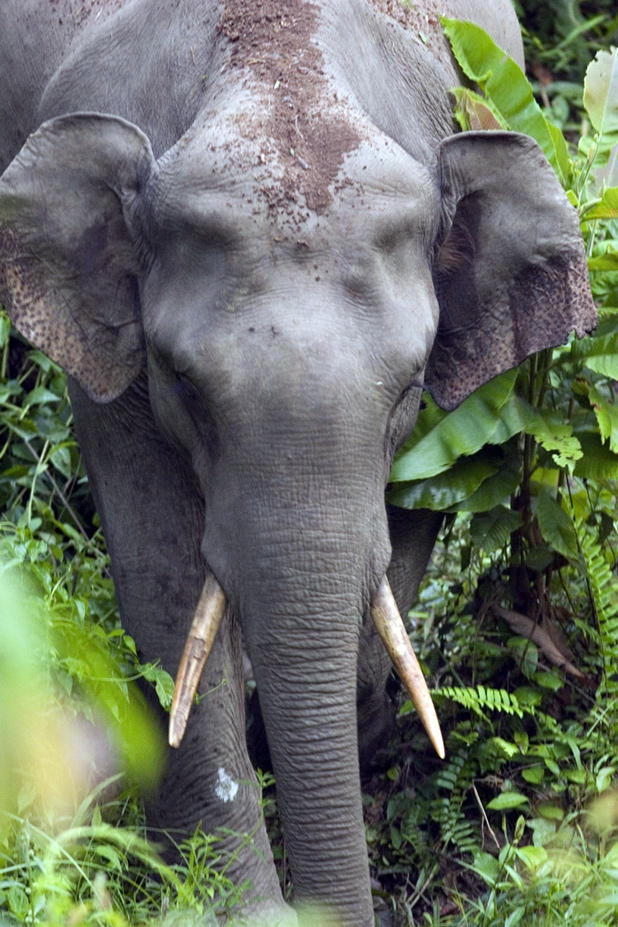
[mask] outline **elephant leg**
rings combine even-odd
[[[392,666],[383,644],[372,622],[368,621],[363,627],[360,640],[357,694],[360,769],[365,773],[369,771],[376,752],[386,745],[394,727],[395,707],[386,690],[387,682]],[[414,602],[443,520],[443,514],[426,510],[407,510],[387,506],[392,553],[388,574],[388,578],[401,614],[405,617]]]
[[[186,838],[201,822],[203,831],[217,834],[216,853],[222,852],[225,874],[237,887],[251,880],[254,887],[242,896],[242,905],[247,904],[252,914],[269,912],[282,906],[280,889],[261,812],[259,786],[245,746],[244,690],[239,627],[228,609],[219,631],[200,681],[198,704],[193,706],[185,734],[179,749],[170,751],[166,774],[160,793],[149,809],[149,820],[154,827],[166,829],[173,822],[172,838]],[[275,922],[268,918],[269,927]]]
[[[117,401],[103,406],[90,401],[78,386],[71,384],[71,396],[80,444],[111,557],[112,569],[124,628],[134,638],[141,661],[158,661],[175,676],[204,578],[204,565],[200,550],[203,527],[203,502],[188,463],[164,442],[152,418],[144,376]],[[181,748],[169,752],[166,773],[159,794],[149,805],[149,823],[164,829],[173,824],[172,840],[179,841],[192,834],[200,822],[205,832],[221,832],[216,851],[221,851],[227,875],[239,885],[251,880],[253,907],[265,904],[281,909],[283,902],[260,809],[260,793],[246,747],[240,632],[228,610],[200,683],[201,700],[193,709]]]

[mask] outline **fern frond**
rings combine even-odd
[[[449,759],[435,776],[433,780],[434,787],[440,789],[445,789],[446,791],[453,792],[461,778],[466,761],[466,757],[465,752],[461,751],[451,755]]]
[[[581,518],[575,518],[574,522],[582,558],[586,569],[592,605],[597,621],[600,637],[601,652],[604,665],[604,679],[599,692],[615,693],[618,689],[618,578],[614,576],[604,550],[599,541],[596,532],[590,529]]]
[[[456,846],[461,853],[468,853],[472,854],[478,849],[479,843],[479,837],[478,824],[473,821],[465,819],[458,819],[451,831],[450,838],[451,842]]]
[[[489,721],[483,711],[495,711],[523,718],[524,713],[534,714],[534,707],[529,705],[522,706],[515,695],[504,690],[491,688],[481,685],[474,687],[444,687],[434,693],[434,697],[439,704],[440,698],[451,699],[466,708],[474,712],[486,721]]]
[[[468,751],[462,747],[459,751],[452,754],[444,767],[433,779],[433,788],[445,790],[448,794],[437,797],[431,802],[431,816],[440,826],[442,844],[445,848],[449,843],[453,843],[463,852],[472,852],[478,844],[478,834],[473,823],[466,819],[461,812],[464,799],[474,779],[476,766]]]

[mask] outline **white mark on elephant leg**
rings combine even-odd
[[[239,785],[222,767],[218,769],[218,783],[215,788],[215,793],[218,798],[225,803],[233,801],[239,789]]]

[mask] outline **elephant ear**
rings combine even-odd
[[[74,376],[93,400],[104,402],[119,396],[138,374],[144,362],[137,279],[140,268],[138,251],[127,220],[135,213],[135,199],[155,163],[149,141],[139,129],[122,119],[94,114],[74,114],[47,121],[28,140],[0,179],[0,299],[20,332]]]
[[[537,143],[526,136],[507,132],[471,132],[453,136],[442,143],[438,158],[445,214],[453,220],[439,255],[434,280],[440,308],[439,328],[426,371],[425,384],[441,407],[451,411],[484,382],[520,363],[532,353],[564,343],[573,329],[579,337],[596,325],[596,312],[590,292],[585,254],[577,216]]]

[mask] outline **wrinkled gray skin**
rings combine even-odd
[[[392,0],[282,0],[275,18],[263,19],[278,4],[215,0],[2,0],[0,7],[0,275],[0,296],[23,333],[68,369],[79,437],[109,547],[123,621],[145,660],[158,660],[174,675],[208,563],[231,603],[200,685],[206,695],[192,713],[183,744],[172,756],[153,822],[191,832],[197,824],[255,835],[252,846],[226,834],[227,849],[238,854],[227,874],[253,883],[253,910],[284,910],[245,743],[240,629],[254,668],[274,767],[296,899],[332,903],[346,927],[373,925],[358,768],[357,722],[368,753],[389,716],[384,688],[390,665],[369,620],[369,604],[386,570],[402,610],[409,608],[432,547],[440,518],[427,513],[399,514],[389,530],[384,496],[392,455],[415,425],[422,376],[444,407],[454,407],[479,384],[528,355],[594,324],[576,221],[540,151],[526,139],[497,132],[454,138],[448,89],[459,81],[436,28],[433,4],[421,4],[406,28],[386,14]],[[521,63],[519,31],[509,1],[455,2],[438,4],[438,10],[477,20]],[[223,787],[228,777],[242,783],[235,794]]]

